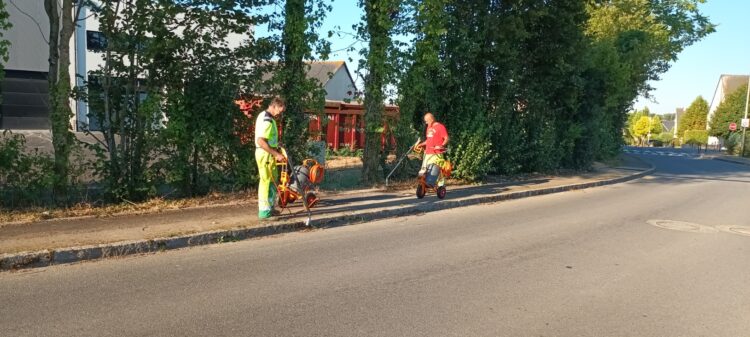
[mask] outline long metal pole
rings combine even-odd
[[[748,119],[748,107],[750,104],[750,77],[749,75],[748,82],[748,88],[747,90],[746,101],[744,119]],[[743,124],[743,132],[741,148],[741,156],[744,157],[745,155],[745,143],[747,127]]]

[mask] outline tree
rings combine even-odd
[[[3,60],[0,63],[0,81],[2,81],[4,77],[5,73],[4,68],[4,64],[8,61],[9,53],[10,41],[4,38],[4,32],[13,27],[9,20],[9,14],[6,9],[6,5],[4,1],[0,1],[0,60]]]
[[[678,122],[678,126],[677,135],[683,135],[686,130],[706,130],[707,120],[709,109],[709,104],[702,96],[698,96],[685,111]]]
[[[389,81],[392,68],[389,59],[389,52],[392,47],[391,35],[401,6],[401,0],[360,0],[359,5],[364,8],[364,26],[359,29],[360,35],[365,36],[368,41],[368,47],[366,51],[366,66],[367,72],[365,81],[365,144],[363,154],[362,180],[367,184],[371,184],[381,181],[383,177],[380,171],[383,158],[381,151],[381,136],[383,132],[384,118],[383,120],[385,95],[384,90]]]
[[[643,146],[644,139],[649,133],[651,126],[651,118],[646,116],[641,116],[636,122],[633,128],[633,135],[639,140],[638,143]]]
[[[307,79],[305,60],[313,59],[313,47],[317,47],[318,53],[325,60],[331,45],[326,41],[320,40],[316,32],[331,7],[323,0],[286,0],[284,11],[284,19],[282,36],[281,40],[283,48],[280,53],[282,61],[281,70],[277,74],[275,81],[281,84],[281,95],[286,101],[286,109],[283,128],[284,140],[284,145],[292,158],[303,158],[307,156],[308,122],[305,116],[306,110],[322,112],[325,99],[325,92],[322,88],[322,84],[313,79]]]
[[[641,130],[636,130],[636,126],[639,121],[644,117],[650,117],[650,111],[648,107],[644,107],[644,109],[635,111],[629,114],[627,118],[626,129],[627,134],[631,139],[631,145],[640,145],[642,142],[641,136],[642,137]]]
[[[650,134],[655,135],[661,134],[663,130],[663,127],[661,119],[657,114],[657,116],[653,116],[651,119],[651,125]]]
[[[666,71],[682,50],[713,31],[713,25],[698,11],[701,0],[675,1],[618,0],[614,1],[544,1],[536,0],[498,1],[413,0],[414,22],[408,36],[414,36],[414,45],[405,63],[399,101],[404,114],[416,122],[423,111],[432,111],[446,124],[452,135],[449,156],[456,166],[454,173],[461,178],[476,179],[489,172],[546,171],[562,168],[588,168],[595,160],[615,156],[621,149],[623,128],[629,133],[643,113],[626,125],[633,102],[640,94],[647,95],[650,90],[648,83]],[[656,132],[661,125],[650,120]],[[631,142],[640,143],[642,138],[636,137]]]
[[[685,132],[683,142],[688,145],[695,146],[705,146],[708,142],[708,131],[704,130],[689,130]]]
[[[103,55],[104,65],[94,73],[88,87],[93,120],[98,120],[103,135],[95,149],[100,154],[99,173],[111,197],[116,200],[138,200],[154,195],[157,185],[164,182],[175,187],[181,195],[203,194],[214,188],[233,188],[247,186],[252,178],[254,165],[250,147],[240,143],[237,134],[246,132],[249,127],[234,101],[240,92],[259,92],[264,65],[276,49],[268,39],[250,37],[236,46],[228,44],[227,37],[231,34],[247,34],[247,27],[268,22],[267,16],[254,14],[265,3],[252,0],[217,1],[213,2],[199,1],[176,2],[168,1],[155,3],[149,0],[123,0],[116,2],[105,2],[94,10],[100,21],[100,29],[107,39],[106,49]]]
[[[746,97],[748,86],[744,85],[727,96],[723,102],[719,105],[714,113],[710,122],[710,135],[724,139],[727,139],[733,132],[729,130],[729,123],[737,123],[738,127],[740,126],[741,120],[744,116]]]
[[[89,2],[81,0],[44,0],[45,10],[47,14],[50,28],[49,37],[49,65],[48,78],[49,84],[50,120],[54,153],[54,193],[57,199],[64,197],[69,183],[69,159],[75,140],[71,130],[70,123],[72,112],[70,107],[71,85],[71,79],[69,70],[70,64],[70,42],[82,9]]]

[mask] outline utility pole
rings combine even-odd
[[[747,127],[748,111],[748,106],[750,103],[750,77],[749,75],[748,82],[748,86],[746,98],[746,103],[745,108],[744,119],[742,123],[743,129],[743,133],[741,147],[741,157],[745,157],[745,144]]]

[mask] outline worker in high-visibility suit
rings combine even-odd
[[[258,115],[255,124],[255,156],[259,174],[258,199],[258,218],[263,219],[270,218],[273,214],[273,210],[276,194],[276,189],[275,184],[278,180],[278,169],[276,163],[286,160],[285,156],[279,151],[279,142],[278,131],[276,120],[282,114],[285,109],[285,102],[281,99],[277,97],[272,100],[267,109]]]

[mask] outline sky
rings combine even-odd
[[[661,114],[674,112],[676,108],[686,107],[698,96],[702,96],[710,103],[720,76],[724,74],[750,74],[750,1],[746,0],[708,0],[706,4],[700,6],[701,10],[717,27],[716,32],[684,50],[668,72],[662,75],[661,80],[650,83],[656,89],[651,92],[652,99],[639,98],[634,107],[640,109],[647,106],[653,112]],[[356,0],[334,0],[333,9],[324,20],[321,32],[340,29],[348,34],[336,35],[329,39],[334,52],[330,56],[330,60],[346,60],[359,86],[361,80],[354,74],[360,57],[357,52],[348,52],[343,50],[352,45],[358,50],[365,46],[352,37],[352,25],[359,22],[362,14]]]
[[[721,74],[750,74],[750,16],[750,1],[744,0],[708,0],[708,2],[700,7],[703,13],[709,17],[711,21],[718,26],[715,32],[682,52],[670,70],[661,76],[661,80],[651,83],[655,90],[651,93],[655,101],[650,101],[642,98],[634,105],[638,110],[647,106],[653,112],[661,114],[674,112],[676,108],[687,107],[698,95],[702,96],[710,103]]]

